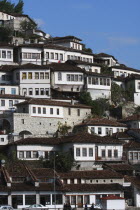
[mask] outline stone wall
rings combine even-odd
[[[57,131],[58,127],[58,122],[60,122],[64,124],[67,123],[67,125],[72,127],[73,129],[73,126],[78,124],[80,123],[86,118],[90,115],[91,111],[90,109],[81,109],[80,107],[80,116],[78,116],[77,111],[79,109],[75,108],[71,108],[71,115],[68,115],[68,108],[66,107],[64,107],[64,118],[56,118],[38,117],[32,117],[28,114],[24,113],[14,113],[14,131],[15,133],[19,133],[22,131],[28,131],[32,133],[34,135],[48,134],[53,134]]]

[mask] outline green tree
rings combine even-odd
[[[62,136],[63,136],[67,135],[69,130],[71,127],[72,126],[68,126],[67,123],[63,124],[59,121],[58,124],[58,133],[59,131]]]
[[[82,92],[81,93],[79,99],[79,100],[82,104],[86,104],[87,105],[92,106],[92,98],[89,92],[84,91]]]
[[[74,155],[70,152],[57,152],[59,153],[55,153],[55,155],[51,155],[50,160],[43,161],[44,165],[44,167],[49,168],[53,168],[54,170],[54,160],[55,162],[55,167],[56,171],[65,172],[67,172],[71,170],[72,166],[76,165],[75,164],[73,156]]]
[[[20,24],[20,28],[25,34],[26,35],[27,35],[27,31],[29,31],[37,28],[37,24],[32,23],[34,22],[24,20],[24,22],[23,20]]]
[[[0,42],[9,43],[11,40],[11,38],[13,34],[12,28],[11,30],[9,27],[0,27]]]
[[[113,82],[112,81],[111,88],[111,98],[112,102],[116,105],[119,104],[119,103],[124,101],[125,100],[124,91],[119,85]]]
[[[88,53],[93,53],[92,49],[90,48],[86,48],[86,46],[87,45],[83,44],[83,51],[87,52]]]
[[[113,77],[114,74],[108,67],[107,65],[102,65],[101,68],[101,73],[109,75],[112,75]]]
[[[1,0],[0,3],[0,10],[1,12],[10,13],[15,13],[22,14],[23,12],[23,8],[24,4],[23,0],[19,0],[19,2],[15,5],[14,3],[10,3],[12,2],[8,0]]]
[[[14,8],[14,13],[23,14],[23,10],[24,4],[23,0],[19,0],[19,1],[15,7]]]

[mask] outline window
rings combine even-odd
[[[138,152],[134,152],[134,160],[138,160]]]
[[[28,79],[32,79],[32,72],[29,72],[28,75]]]
[[[140,82],[138,82],[138,87],[136,88],[140,89]]]
[[[26,151],[26,158],[31,158],[31,151]]]
[[[9,107],[13,107],[13,100],[9,100]]]
[[[67,55],[67,60],[70,60],[70,55]]]
[[[6,58],[6,51],[2,51],[2,58]]]
[[[33,113],[36,113],[36,107],[33,107]]]
[[[50,114],[53,114],[53,108],[50,108]]]
[[[24,119],[21,119],[21,123],[24,124]]]
[[[27,79],[25,71],[23,74],[22,72],[22,80]]]
[[[57,115],[59,115],[59,109],[57,109]]]
[[[39,95],[39,89],[37,88],[35,88],[35,95]]]
[[[11,51],[7,51],[7,58],[10,59],[11,59]]]
[[[24,158],[24,151],[19,151],[19,158]]]
[[[46,114],[46,108],[43,108],[43,114]]]
[[[54,59],[54,53],[51,53],[51,59]]]
[[[63,54],[60,54],[60,59],[62,62],[63,58]]]
[[[129,159],[132,160],[133,160],[133,153],[131,151],[129,154]]]
[[[48,95],[49,97],[49,89],[46,88],[45,91],[45,95]]]
[[[91,77],[88,77],[88,84],[91,84]]]
[[[44,73],[42,71],[40,74],[40,79],[44,79]]]
[[[29,88],[29,95],[33,95],[33,89],[31,88]]]
[[[4,142],[4,138],[1,138],[1,142]]]
[[[45,72],[45,79],[49,79],[49,73]]]
[[[110,86],[110,79],[107,79],[107,86]]]
[[[46,59],[49,59],[49,52],[46,52]]]
[[[35,79],[39,79],[39,73],[36,72],[35,75]]]
[[[16,95],[16,88],[11,88],[11,93],[12,95]]]
[[[5,81],[6,80],[6,76],[4,75],[2,75],[2,80]]]
[[[98,127],[98,134],[102,134],[102,128],[100,127]]]
[[[40,95],[44,95],[44,89],[42,87],[40,90]]]
[[[75,75],[75,81],[78,81],[78,75]],[[79,78],[80,78],[80,77],[79,76]]]
[[[5,100],[1,100],[1,106],[5,106]]]
[[[62,73],[60,72],[58,72],[58,79],[59,81],[62,80]]]
[[[38,151],[33,151],[33,158],[38,158]]]
[[[80,148],[76,148],[76,156],[79,157],[80,157]]]
[[[67,81],[70,81],[70,74],[67,74]]]
[[[86,148],[82,148],[82,156],[85,157],[87,156],[87,149]]]
[[[95,132],[95,128],[93,127],[91,127],[91,133],[94,134]]]
[[[68,108],[68,115],[71,115],[71,108]]]
[[[77,115],[80,116],[80,109],[77,109]]]
[[[108,157],[110,157],[111,159],[112,155],[112,150],[108,150]]]
[[[105,150],[102,150],[101,153],[102,157],[105,157]]]
[[[71,81],[74,81],[74,75],[71,75]]]
[[[52,198],[52,204],[62,204],[62,194],[56,194],[54,195],[53,193]]]
[[[76,196],[71,196],[71,205],[75,205],[76,203]]]
[[[17,100],[15,100],[14,104],[18,104],[20,102]]]
[[[55,60],[58,60],[58,53],[55,53]]]
[[[93,148],[89,148],[89,157],[93,157]]]
[[[118,150],[114,150],[114,157],[117,158],[118,156]]]
[[[38,107],[38,114],[41,114],[41,107]]]
[[[79,75],[79,81],[82,81],[83,77],[82,75]]]
[[[100,78],[100,85],[103,85],[103,78]]]
[[[106,135],[109,135],[109,128],[106,128]]]

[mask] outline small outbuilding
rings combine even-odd
[[[120,210],[125,210],[125,198],[123,198],[118,196],[110,195],[112,196],[102,197],[101,199],[102,209],[107,210],[118,210],[122,209]]]

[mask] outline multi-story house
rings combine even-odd
[[[132,68],[128,67],[123,64],[119,64],[121,65],[117,65],[110,67],[110,69],[113,73],[114,71],[114,75],[115,79],[117,77],[127,77],[131,75],[132,74],[140,74],[140,71],[137,69]]]
[[[50,98],[51,93],[50,86],[50,68],[46,66],[42,66],[30,64],[24,64],[26,65],[21,65],[14,68],[13,71],[13,82],[19,86],[19,94],[23,96],[27,96],[35,98]]]
[[[100,53],[98,54],[94,54],[94,62],[105,65],[109,67],[113,66],[118,65],[116,58],[114,56],[104,53]]]
[[[83,70],[80,68],[73,65],[67,64],[51,64],[50,66],[49,64],[51,71],[51,80],[52,96],[56,98],[57,96],[57,98],[61,96],[69,98],[70,97],[78,97],[80,92],[84,90],[84,70]]]
[[[17,104],[17,109],[16,113],[13,114],[14,122],[13,128],[14,132],[19,134],[24,131],[29,133],[33,135],[41,135],[54,134],[58,129],[59,122],[63,123],[61,124],[66,124],[72,128],[73,128],[74,125],[78,124],[83,121],[82,120],[87,118],[91,113],[91,107],[85,105],[77,104],[70,103],[57,101],[42,99],[33,99]]]
[[[74,36],[67,36],[63,37],[55,37],[48,40],[49,43],[55,44],[66,47],[75,49],[76,50],[82,50],[83,46],[83,44],[81,42],[82,40]]]
[[[86,72],[87,77],[86,80],[86,88],[87,92],[89,92],[93,100],[95,100],[99,98],[111,99],[111,76],[103,74],[96,73],[92,72]]]
[[[124,145],[124,154],[127,158],[127,160],[129,163],[134,165],[135,164],[139,164],[140,162],[140,142],[132,141],[130,141],[130,142]]]
[[[96,134],[100,136],[112,136],[113,133],[120,132],[124,132],[127,128],[127,126],[125,124],[105,118],[101,118],[97,117],[99,118],[94,118],[88,119],[84,121],[80,124],[74,127],[74,131],[87,130],[88,132],[89,133]]]

